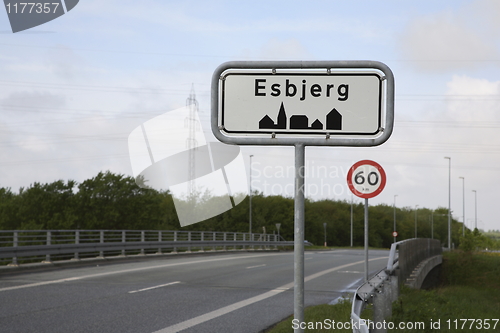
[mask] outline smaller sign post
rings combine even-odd
[[[364,214],[364,239],[365,261],[365,281],[368,281],[368,199],[377,196],[384,189],[386,182],[386,175],[384,169],[376,162],[369,160],[363,160],[354,164],[349,170],[347,177],[347,182],[350,190],[357,196],[365,199]]]

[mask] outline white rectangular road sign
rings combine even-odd
[[[224,142],[238,144],[256,144],[289,145],[299,143],[310,145],[321,145],[368,146],[380,144],[386,140],[392,133],[394,89],[392,73],[388,67],[378,62],[235,62],[222,64],[216,71],[212,83],[212,129],[217,138]]]

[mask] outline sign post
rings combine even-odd
[[[365,281],[368,281],[368,235],[369,230],[368,225],[368,199],[377,196],[384,189],[386,182],[386,175],[384,169],[376,162],[369,160],[363,160],[354,164],[349,170],[347,177],[347,182],[350,189],[354,195],[365,199],[364,212],[364,241],[365,263]]]
[[[394,78],[391,70],[383,63],[372,61],[246,61],[224,63],[217,68],[212,77],[211,100],[211,125],[214,136],[223,143],[242,145],[278,145],[295,146],[294,256],[294,318],[304,322],[304,206],[305,146],[356,146],[360,147],[377,146],[388,140],[392,133],[394,120]],[[299,327],[295,332],[304,332]]]

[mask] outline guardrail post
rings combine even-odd
[[[145,241],[145,231],[141,231],[141,243],[144,243]],[[144,248],[141,248],[140,251],[140,255],[145,255]]]
[[[236,243],[237,239],[237,233],[235,233],[237,232],[233,233],[233,239]],[[237,250],[237,247],[235,243],[233,250]]]
[[[14,231],[13,234],[13,247],[18,247],[18,231]],[[17,267],[18,265],[17,256],[14,256],[12,259],[12,263],[8,264],[8,266],[13,266]]]
[[[178,232],[176,231],[174,231],[173,237],[173,241],[176,242],[178,241]],[[174,245],[173,251],[170,253],[172,253],[176,254],[177,252],[177,247]]]
[[[247,234],[243,233],[243,242],[247,241],[246,240],[246,235]],[[247,249],[246,248],[246,245],[243,245],[243,250]]]
[[[51,245],[51,231],[47,231],[46,238],[46,244],[47,246]],[[46,254],[46,257],[44,261],[41,262],[43,263],[51,263],[51,261],[50,254]]]
[[[100,242],[101,244],[104,243],[104,232],[102,229],[100,232]],[[104,258],[104,253],[105,252],[101,251],[99,253],[99,258],[105,259]]]
[[[80,242],[80,232],[81,231],[77,230],[75,232],[75,244],[79,244]],[[74,258],[71,260],[79,260],[79,252],[75,252],[74,254]]]
[[[191,241],[191,231],[188,231],[188,241],[190,245],[192,243],[190,243]],[[186,252],[188,253],[191,253],[191,247],[189,244],[188,249]]]
[[[225,231],[223,234],[223,243],[224,241],[223,251],[227,251],[226,244],[227,238],[227,234]]]
[[[201,231],[201,234],[200,239],[201,237],[201,242],[205,241],[204,240],[204,231]],[[201,252],[206,252],[204,251],[204,247],[202,244],[201,246],[201,250],[198,251]]]
[[[158,241],[161,242],[162,240],[162,231],[158,231]],[[157,253],[158,254],[162,254],[162,250],[161,247],[159,247]]]
[[[213,237],[212,237],[214,244],[216,240],[216,234],[218,233],[214,232],[213,233]],[[212,252],[213,250],[215,253],[216,249],[215,244],[212,248]]]
[[[124,229],[122,232],[122,243],[125,243],[126,241],[126,232]],[[122,249],[121,254],[121,256],[125,256],[125,249]]]

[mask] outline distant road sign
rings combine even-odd
[[[395,230],[392,234],[393,237],[398,237],[398,232],[396,231]]]
[[[347,182],[350,189],[356,196],[367,199],[375,197],[384,189],[386,182],[386,175],[384,169],[376,162],[369,160],[363,160],[354,164],[349,170],[347,177]]]
[[[385,142],[391,134],[393,125],[394,81],[392,73],[388,67],[380,62],[367,61],[329,62],[232,62],[223,64],[215,71],[212,82],[212,129],[216,137],[223,142],[237,144],[272,145],[293,145],[299,142],[309,145],[356,146],[373,146]]]

